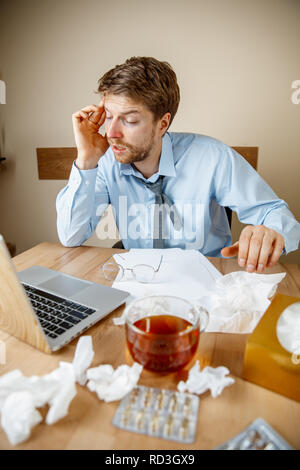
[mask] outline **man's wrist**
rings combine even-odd
[[[77,158],[75,161],[75,166],[80,170],[85,170],[96,169],[98,165],[98,163],[97,162],[93,162],[81,160]]]

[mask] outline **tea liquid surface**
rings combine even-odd
[[[168,315],[159,315],[153,316],[146,317],[136,321],[133,325],[145,332],[150,333],[162,335],[174,334],[178,334],[179,332],[184,331],[191,328],[193,325],[185,319],[174,316]]]

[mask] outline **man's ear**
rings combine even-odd
[[[172,115],[168,112],[167,111],[160,119],[159,124],[159,128],[161,136],[163,136],[166,132],[170,124],[171,116]]]

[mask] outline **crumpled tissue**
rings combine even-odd
[[[79,338],[76,349],[72,365],[73,365],[76,380],[80,385],[84,386],[87,380],[86,371],[92,362],[94,354],[92,343],[92,336],[84,336]]]
[[[297,356],[300,355],[300,302],[296,302],[288,306],[281,314],[277,322],[276,328],[276,332],[279,342],[283,348],[292,353],[292,362],[299,365],[300,361]]]
[[[264,313],[271,303],[270,299],[274,294],[279,283],[285,277],[286,273],[272,274],[266,274],[250,273],[243,271],[237,271],[226,275],[216,280],[215,287],[211,294],[198,299],[194,304],[204,307],[209,313],[209,322],[205,332],[251,333],[254,329]]]
[[[10,441],[14,445],[19,444],[28,438],[32,427],[39,423],[42,419],[40,414],[36,409],[49,404],[49,409],[46,418],[46,424],[52,425],[67,415],[70,404],[76,394],[76,380],[80,383],[85,383],[85,371],[91,364],[93,356],[91,337],[83,336],[78,341],[73,362],[74,363],[60,362],[59,367],[48,374],[41,376],[24,377],[20,370],[14,370],[0,377],[0,404],[1,424]]]
[[[187,381],[186,382],[182,381],[179,382],[177,387],[180,392],[185,392],[186,390],[191,393],[197,394],[201,394],[210,389],[213,399],[214,398],[220,395],[225,387],[231,385],[236,381],[230,377],[226,377],[230,372],[227,368],[222,366],[215,368],[208,366],[204,367],[201,371],[200,368],[199,361],[197,361],[194,366],[190,369]]]
[[[125,365],[121,365],[115,371],[112,366],[108,364],[98,366],[87,370],[87,376],[88,380],[87,386],[90,391],[96,392],[98,398],[108,402],[119,400],[121,399],[135,387],[139,379],[143,366],[135,362],[132,367]]]
[[[1,424],[9,439],[9,440],[13,446],[25,440],[30,436],[31,428],[33,427],[42,421],[42,417],[36,409],[33,397],[31,393],[27,391],[22,391],[18,392],[14,392],[7,397],[1,410]]]

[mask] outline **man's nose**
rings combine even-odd
[[[113,120],[112,119],[109,123],[107,120],[106,125],[106,134],[108,138],[119,138],[123,137],[122,131],[121,130],[120,125],[117,121]]]

